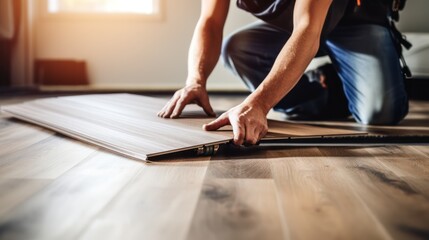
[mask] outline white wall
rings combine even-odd
[[[164,0],[163,20],[116,20],[112,19],[98,20],[91,19],[81,20],[47,19],[39,16],[35,26],[35,58],[66,58],[86,60],[88,64],[89,76],[93,85],[101,87],[124,87],[154,89],[176,89],[183,85],[186,75],[186,69],[187,53],[192,33],[200,11],[200,0]],[[402,18],[399,27],[406,31],[429,31],[429,25],[423,15],[429,7],[429,0],[409,0],[405,11],[401,14]],[[233,90],[238,89],[245,89],[240,80],[229,72],[219,62],[209,82],[209,88]],[[235,8],[235,0],[231,0],[231,9],[225,31],[225,35],[244,25],[255,20],[252,16]],[[411,68],[413,68],[413,60],[409,60]],[[407,59],[411,54],[405,53]],[[413,52],[413,58],[417,54]],[[427,66],[426,60],[423,66]]]
[[[427,9],[429,9],[429,0],[408,0],[404,11],[400,12],[400,20],[397,27],[404,33],[406,34],[407,38],[414,46],[409,50],[404,50],[404,56],[414,77],[429,77],[429,22],[427,19]]]
[[[427,16],[427,12],[429,8],[429,0],[407,0],[404,10],[400,12],[400,20],[398,24],[398,28],[402,31],[407,32],[412,32],[429,33],[429,22]]]
[[[96,86],[107,87],[130,87],[156,89],[163,88],[174,89],[183,85],[187,73],[186,69],[187,55],[189,44],[195,24],[198,18],[200,9],[200,0],[184,0],[180,1],[164,0],[163,20],[140,19],[116,20],[107,18],[103,20],[91,19],[74,20],[68,19],[55,19],[39,16],[35,26],[35,58],[60,58],[81,59],[87,61],[90,81]],[[220,61],[208,84],[211,89],[244,89],[244,85],[235,77],[224,69]],[[250,15],[240,11],[234,6],[232,6],[225,30],[226,34],[245,24],[255,20]],[[235,5],[235,1],[231,0],[231,4]]]

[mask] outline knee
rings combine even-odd
[[[239,57],[243,54],[242,50],[244,43],[245,45],[245,40],[243,34],[237,33],[235,33],[225,38],[222,44],[221,54],[224,64],[228,66],[229,67],[233,67],[233,63],[239,61]]]
[[[369,103],[364,106],[358,111],[351,112],[358,123],[366,125],[397,125],[400,121],[404,119],[408,112],[408,101],[407,97],[401,99],[389,100],[390,101],[385,100],[376,102]]]

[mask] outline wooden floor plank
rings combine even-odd
[[[0,217],[4,216],[10,211],[20,204],[26,200],[31,196],[39,191],[50,183],[52,182],[52,180],[42,179],[0,179],[0,191],[1,195],[0,200]]]
[[[209,157],[202,157],[191,162],[159,163],[153,163],[145,165],[140,173],[127,186],[92,222],[81,235],[80,239],[137,239],[155,239],[160,240],[179,239],[186,239],[186,235],[201,191],[202,185],[207,167]]]
[[[360,157],[357,151],[352,155],[347,155],[351,152],[344,153],[341,148],[331,148],[321,150],[325,156],[329,156],[329,161],[338,166],[342,166],[348,173],[343,180],[349,182],[352,188],[358,193],[357,197],[361,199],[387,230],[391,236],[397,239],[423,239],[429,237],[429,201],[420,191],[412,187],[412,185],[381,164],[374,158],[365,157]]]
[[[261,151],[258,149],[251,149],[239,148],[231,146],[222,148],[219,153],[214,156],[211,160],[207,171],[206,178],[250,178],[254,179],[261,178],[272,178],[271,173],[269,162],[262,160],[267,158],[267,151]]]
[[[344,177],[344,171],[329,163],[327,158],[322,157],[319,151],[315,148],[311,148],[301,149],[297,148],[286,151],[273,153],[270,160],[271,168],[285,217],[290,239],[390,239],[383,228],[373,216],[367,211],[361,201],[356,198],[356,194],[347,182],[343,181]],[[302,155],[311,155],[307,157],[299,157]]]
[[[386,168],[393,173],[405,183],[409,184],[411,189],[415,189],[429,201],[429,161],[427,161],[428,157],[427,157],[416,149],[410,146],[398,146],[394,148],[401,152],[401,154],[392,154],[388,155],[378,154],[382,150],[380,149],[386,150],[393,147],[373,148],[367,148],[366,151],[373,154],[378,163],[382,165]]]
[[[97,95],[90,95],[44,99],[6,107],[2,109],[18,118],[44,126],[66,135],[85,141],[128,156],[144,160],[150,157],[176,151],[194,148],[202,145],[229,142],[232,134],[218,131],[207,132],[202,129],[202,122],[206,123],[210,121],[200,110],[199,114],[200,118],[189,117],[182,121],[158,117],[156,113],[164,106],[166,100],[129,94],[101,94]]]
[[[51,131],[45,130],[44,129],[20,122],[21,121],[10,121],[10,122],[0,129],[0,162],[3,160],[2,156],[22,150],[27,148],[30,146],[46,139],[55,134]]]
[[[68,138],[57,135],[55,135],[38,142],[38,144],[34,144],[23,149],[6,155],[1,156],[0,165],[0,178],[27,178],[55,179],[92,154],[98,149]],[[40,134],[38,131],[34,134]]]
[[[91,221],[118,193],[137,173],[144,164],[137,161],[129,160],[107,153],[100,153],[75,167],[21,205],[13,211],[6,217],[0,219],[0,239],[42,239],[46,240],[53,239],[75,239],[79,234]]]
[[[9,119],[9,117],[4,114],[3,115],[0,111],[0,131],[1,131],[6,128],[16,123],[16,121],[13,121]]]
[[[425,160],[428,161],[429,161],[429,146],[425,145],[422,145],[418,146],[412,146],[411,148],[415,149],[420,152],[424,154],[426,156]]]
[[[177,239],[412,239],[429,239],[429,146],[405,146],[321,148],[308,147],[304,148],[290,147],[277,148],[263,147],[221,149],[219,153],[209,161],[207,157],[197,158],[166,157],[164,162],[145,164],[105,152],[24,123],[8,119],[4,114],[0,114],[0,239]],[[428,133],[429,104],[425,102],[411,102],[410,115],[398,126],[376,126],[364,127],[352,121],[318,122],[322,125],[389,133]],[[220,96],[211,101],[217,108],[226,110],[242,100]],[[12,101],[17,103],[21,100],[16,98]]]
[[[201,195],[197,205],[187,239],[229,239],[233,240],[240,239],[283,239],[284,235],[274,182],[272,179],[220,179],[210,178],[205,181]]]

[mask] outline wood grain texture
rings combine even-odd
[[[129,161],[117,156],[101,152],[74,168],[43,189],[37,194],[32,197],[30,201],[25,202],[18,208],[13,211],[7,216],[0,220],[0,239],[76,239],[80,232],[86,227],[90,220],[102,211],[107,205],[138,172],[143,165],[139,162],[135,161]]]
[[[384,228],[359,199],[351,187],[349,182],[345,181],[347,175],[344,170],[329,162],[328,158],[323,157],[317,148],[309,148],[305,149],[292,149],[291,151],[273,154],[274,159],[270,162],[273,175],[278,189],[283,211],[288,229],[289,239],[390,239]],[[305,157],[300,157],[304,151],[311,156]]]
[[[279,207],[276,196],[275,182],[271,179],[207,179],[204,183],[199,201],[197,205],[189,233],[188,239],[283,239],[284,234],[283,232]]]
[[[53,98],[33,101],[27,103],[3,107],[2,109],[16,117],[54,130],[73,137],[137,159],[145,160],[150,157],[188,149],[194,149],[200,146],[212,145],[229,142],[232,138],[232,131],[202,131],[202,125],[214,119],[204,118],[202,111],[194,112],[185,111],[180,119],[166,119],[157,117],[157,112],[165,105],[165,100],[129,94],[106,94],[104,95],[93,95]],[[270,132],[283,137],[301,137],[346,134],[358,134],[353,130],[332,129],[275,121],[269,121]]]
[[[347,169],[348,176],[352,177],[351,186],[357,193],[358,198],[362,200],[376,218],[377,217],[386,230],[392,238],[405,239],[421,239],[428,235],[429,217],[429,201],[420,191],[415,188],[407,181],[400,177],[380,163],[377,159],[371,158],[354,156],[345,161],[342,152],[343,150],[339,148],[333,148],[329,149],[324,149],[327,156],[334,156],[338,154],[339,158],[334,157],[328,158],[338,165],[342,165]]]
[[[52,182],[54,180],[44,179],[0,179],[0,189],[1,193],[0,202],[0,216],[5,216],[16,207],[18,206]]]
[[[40,179],[55,179],[94,153],[97,149],[89,145],[72,140],[59,136],[51,136],[51,137],[23,149],[1,157],[0,166],[0,178]],[[33,166],[30,168],[26,166]]]
[[[202,157],[193,162],[155,163],[144,165],[141,170],[120,193],[120,194],[113,199],[101,214],[97,215],[82,233],[80,239],[176,239],[186,239],[187,230],[192,219],[195,208],[199,198],[209,158],[207,157]]]
[[[165,102],[164,100],[127,94],[115,94],[111,95],[93,95],[39,100],[19,105],[5,107],[1,109],[21,118],[76,138],[96,144],[131,157],[145,160],[147,156],[151,156],[178,150],[192,148],[199,146],[220,142],[226,142],[231,139],[230,135],[223,132],[207,132],[201,129],[201,120],[208,123],[209,119],[190,119],[186,121],[180,121],[159,118],[156,114]]]
[[[54,132],[46,130],[42,130],[42,128],[31,126],[22,122],[14,121],[10,120],[0,119],[0,123],[5,127],[0,127],[0,146],[2,146],[0,149],[0,156],[2,156],[25,149],[30,146],[38,142],[46,139],[52,136]]]
[[[159,240],[182,239],[359,239],[429,239],[429,151],[427,146],[341,147],[258,147],[246,148],[222,147],[214,157],[170,156],[159,162],[144,163],[119,156],[20,121],[10,120],[0,113],[0,217],[0,239],[10,240],[39,239],[155,239]],[[369,132],[414,132],[418,129],[429,129],[429,125],[424,125],[424,116],[429,120],[429,103],[412,103],[407,120],[398,127],[370,127]],[[216,107],[226,109],[239,100],[223,96],[211,102],[222,104]],[[359,129],[358,125],[348,121],[320,123],[326,126],[340,125],[346,128]],[[189,117],[195,114],[193,109],[188,109]],[[17,104],[20,99],[12,99]]]

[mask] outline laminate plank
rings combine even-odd
[[[32,126],[28,124],[24,124],[16,122],[12,122],[12,123],[1,129],[0,130],[0,146],[2,146],[0,149],[0,165],[3,160],[2,156],[28,148],[28,147],[46,139],[54,135],[52,131],[45,130],[36,126]]]
[[[269,120],[268,123],[269,131],[270,133],[279,134],[286,136],[305,137],[313,136],[340,135],[361,135],[365,133],[360,131],[350,130],[338,128],[327,128],[310,125],[305,125],[297,123],[287,122],[283,121]]]
[[[387,239],[391,237],[380,223],[357,197],[357,194],[347,180],[347,173],[337,165],[330,162],[328,157],[323,157],[316,147],[303,149],[295,148],[288,151],[275,152],[271,155],[269,160],[282,208],[288,232],[288,239]],[[304,154],[309,155],[308,157],[299,157]]]
[[[222,150],[210,160],[206,157],[188,159],[165,157],[169,161],[144,164],[104,152],[97,149],[20,122],[6,120],[0,113],[0,239],[223,239],[429,239],[429,205],[428,201],[429,151],[427,146],[408,146],[323,148],[305,147],[266,148],[260,147]],[[139,97],[127,95],[112,106],[108,95],[97,100],[97,96],[91,96],[71,107],[81,106],[84,102],[92,102],[83,108],[86,118],[91,119],[89,107],[94,107],[108,116],[119,116],[117,121],[108,121],[111,127],[128,117],[137,119],[144,115],[143,109],[159,110],[156,103],[138,102]],[[395,127],[374,126],[368,127],[370,132],[396,133],[425,133],[429,128],[427,124],[427,104],[420,104],[411,108],[411,112],[402,125]],[[178,125],[185,124],[199,114],[192,107],[187,110],[185,118],[170,120]],[[353,129],[358,125],[352,122],[331,122],[325,124]],[[211,119],[206,118],[192,120],[195,124],[191,128],[199,131],[202,123]],[[131,123],[133,131],[140,129],[139,121]],[[127,102],[137,102],[127,108]],[[154,116],[153,121],[160,119]]]
[[[160,240],[181,239],[185,239],[201,190],[208,163],[208,157],[201,157],[191,162],[157,163],[152,163],[145,165],[139,173],[101,213],[96,216],[82,234],[79,239],[154,239]]]
[[[0,219],[0,239],[42,239],[46,240],[53,239],[76,239],[80,232],[90,223],[92,219],[104,209],[108,204],[121,190],[138,172],[144,166],[141,162],[129,160],[107,153],[100,152],[96,155],[88,159],[72,169],[48,186],[15,209],[7,217]]]
[[[423,145],[421,146],[411,146],[411,148],[415,149],[420,152],[424,154],[427,157],[425,158],[427,162],[428,160],[429,162],[429,147],[427,145]]]
[[[0,218],[3,218],[10,211],[16,207],[46,186],[53,181],[52,180],[42,179],[0,179],[0,191],[1,195],[0,200]]]
[[[190,149],[194,149],[207,145],[226,143],[232,140],[232,131],[204,131],[201,126],[213,119],[203,117],[201,110],[196,114],[185,112],[181,119],[167,119],[157,117],[157,113],[165,103],[165,100],[128,94],[107,94],[105,95],[89,95],[38,100],[18,105],[4,107],[3,110],[19,118],[54,130],[81,140],[86,141],[137,159],[145,160],[149,157]],[[346,134],[359,134],[355,131],[323,128],[275,121],[268,121],[272,133],[281,134],[285,138],[292,137],[301,137]]]
[[[4,110],[13,113],[17,116],[63,133],[115,150],[127,155],[145,160],[147,156],[200,146],[208,143],[227,142],[232,137],[226,137],[224,132],[208,132],[201,129],[201,125],[192,124],[192,119],[187,120],[186,123],[169,119],[162,119],[155,115],[165,100],[124,94],[114,94],[106,96],[100,95],[56,98],[40,100],[20,105],[4,108]],[[206,122],[211,121],[207,118]]]
[[[207,179],[204,183],[201,195],[194,214],[187,239],[259,239],[283,239],[284,235],[274,181],[271,179]]]
[[[8,119],[9,117],[4,114],[3,115],[0,111],[0,131],[1,131],[5,128],[10,126],[10,125],[14,124],[14,121],[12,121]]]
[[[384,166],[385,168],[393,173],[405,183],[409,184],[413,188],[417,190],[421,194],[429,201],[429,164],[428,157],[414,148],[409,146],[398,146],[395,148],[402,153],[399,155],[395,154],[378,156],[377,153],[381,151],[381,149],[386,149],[386,147],[380,148],[368,148],[365,150],[376,155],[375,159],[379,164]]]
[[[225,146],[219,150],[217,154],[213,156],[209,164],[205,179],[215,178],[238,179],[245,179],[249,178],[254,179],[264,178],[268,179],[272,178],[269,162],[264,160],[268,157],[267,152],[257,148],[249,148],[251,149],[229,146]]]
[[[351,188],[358,193],[356,197],[362,200],[375,217],[380,221],[392,237],[396,239],[426,239],[429,235],[429,202],[422,192],[415,188],[407,180],[400,177],[393,172],[374,158],[362,157],[355,156],[343,157],[345,154],[341,153],[341,148],[322,149],[324,155],[329,156],[328,160],[337,166],[341,166],[347,173],[342,181],[349,183]],[[341,157],[334,157],[337,155]]]
[[[45,139],[25,148],[3,156],[1,157],[0,166],[0,178],[47,179],[55,179],[88,157],[98,149],[71,139],[56,135]],[[17,141],[20,142],[19,138]]]

